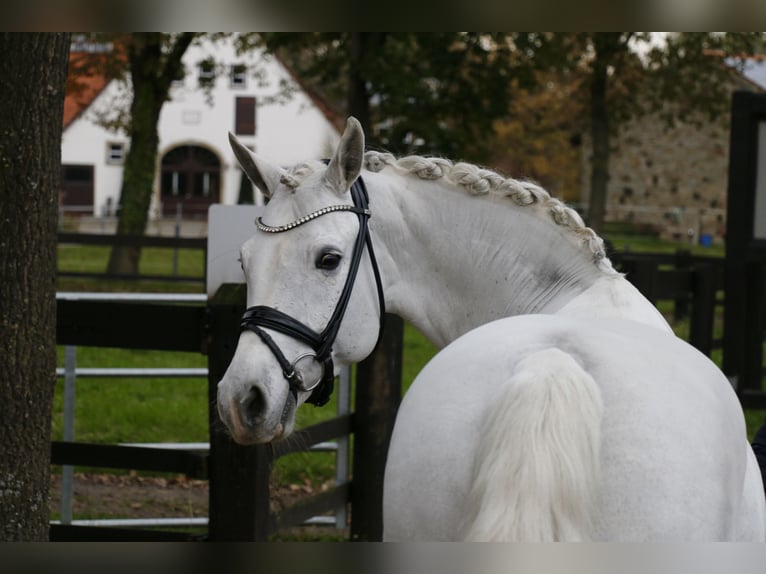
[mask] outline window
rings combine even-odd
[[[121,142],[107,142],[106,159],[107,164],[116,165],[120,165],[124,163],[125,155],[125,144]]]
[[[198,65],[198,73],[199,85],[202,87],[210,87],[214,84],[215,78],[215,62],[211,59],[202,60]]]
[[[68,165],[66,164],[61,166],[60,193],[60,200],[63,207],[69,211],[82,212],[92,212],[93,208],[94,188],[94,165]]]
[[[247,84],[247,67],[243,64],[235,64],[230,67],[230,87],[235,88],[245,88]]]
[[[93,182],[93,165],[66,165],[66,164],[62,166],[62,173],[61,180],[64,185],[85,185],[90,186]]]
[[[256,131],[256,119],[255,115],[256,105],[256,97],[237,97],[235,108],[235,135],[255,135]]]
[[[183,87],[185,84],[186,68],[182,65],[181,65],[172,81],[172,86],[177,88],[179,87]]]

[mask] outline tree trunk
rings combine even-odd
[[[591,135],[593,142],[593,156],[591,160],[590,193],[590,205],[588,211],[588,225],[599,234],[604,226],[604,217],[606,213],[607,186],[609,182],[609,113],[607,95],[610,72],[615,72],[619,59],[619,55],[627,50],[629,35],[624,37],[622,32],[595,32],[593,36],[593,68],[590,87],[591,121]],[[610,66],[616,67],[610,71]]]
[[[598,33],[593,36],[595,53],[590,89],[592,151],[589,211],[587,224],[598,233],[602,232],[604,222],[609,174],[609,128],[607,100],[608,65],[615,46],[615,42],[619,42],[619,33]]]
[[[56,243],[63,107],[70,37],[63,33],[2,33],[0,37],[0,83],[0,163],[0,220],[2,227],[0,242],[0,400],[2,411],[0,418],[0,541],[43,541],[48,539],[49,521],[50,427],[56,363],[55,333]]]
[[[160,34],[135,34],[129,53],[133,94],[129,135],[131,143],[125,161],[120,198],[120,208],[117,230],[118,235],[143,236],[146,227],[153,189],[159,141],[157,122],[167,94],[158,89],[156,76],[161,68],[162,40]],[[141,249],[137,246],[113,246],[107,268],[109,274],[138,274]]]
[[[348,113],[356,118],[362,126],[366,134],[370,135],[371,123],[369,96],[366,86],[366,81],[364,73],[365,60],[370,59],[370,53],[374,53],[380,40],[380,33],[351,32],[350,37],[350,63],[348,81]]]
[[[118,235],[144,235],[153,191],[159,142],[158,123],[162,107],[169,98],[169,92],[172,81],[183,73],[182,57],[197,33],[186,32],[178,35],[173,39],[161,33],[132,33],[128,54],[133,93],[129,133],[131,144],[126,156],[120,198],[120,209],[117,231]],[[136,275],[138,271],[141,251],[139,246],[114,246],[111,252],[107,269],[108,273]]]

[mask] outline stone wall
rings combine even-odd
[[[623,126],[611,141],[610,174],[608,187],[606,221],[625,221],[638,223],[656,230],[664,238],[693,242],[704,241],[721,242],[726,232],[726,203],[728,180],[730,118],[728,112],[715,121],[706,121],[699,124],[676,122],[671,128],[658,113],[635,119]],[[582,149],[581,189],[583,206],[587,206],[590,182],[590,138],[584,138]],[[731,89],[742,88],[743,84],[733,84]]]

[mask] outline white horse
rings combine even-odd
[[[248,281],[248,306],[238,347],[218,390],[218,411],[236,441],[246,444],[282,439],[293,431],[295,408],[307,399],[320,404],[327,398],[327,383],[339,365],[360,361],[375,348],[383,306],[411,322],[442,350],[423,370],[402,400],[389,450],[384,489],[384,540],[623,541],[692,541],[765,540],[766,508],[760,472],[747,439],[742,409],[727,379],[709,359],[675,336],[662,316],[607,260],[602,241],[575,212],[532,183],[510,179],[476,166],[435,158],[403,157],[364,151],[364,133],[352,117],[329,164],[311,160],[287,170],[268,164],[231,137],[233,147],[246,173],[271,198],[254,237],[242,246],[241,257]]]

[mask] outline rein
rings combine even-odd
[[[379,339],[383,328],[385,305],[381,279],[368,228],[368,221],[371,215],[367,190],[361,175],[352,185],[350,190],[353,205],[339,205],[323,208],[285,225],[274,227],[265,224],[260,217],[255,220],[258,230],[269,233],[279,233],[288,231],[324,215],[337,212],[351,212],[358,216],[359,228],[346,281],[334,311],[323,331],[318,333],[303,323],[276,309],[266,306],[253,306],[246,310],[240,323],[241,330],[249,330],[257,334],[271,351],[282,369],[285,378],[296,401],[298,391],[313,391],[306,402],[320,407],[328,402],[334,387],[334,366],[332,358],[332,348],[348,305],[365,246],[368,250],[378,293],[380,316]],[[268,329],[285,334],[308,345],[315,352],[301,355],[291,363],[270,335],[262,329]],[[322,377],[313,385],[306,386],[295,366],[300,360],[311,356],[323,367]]]

